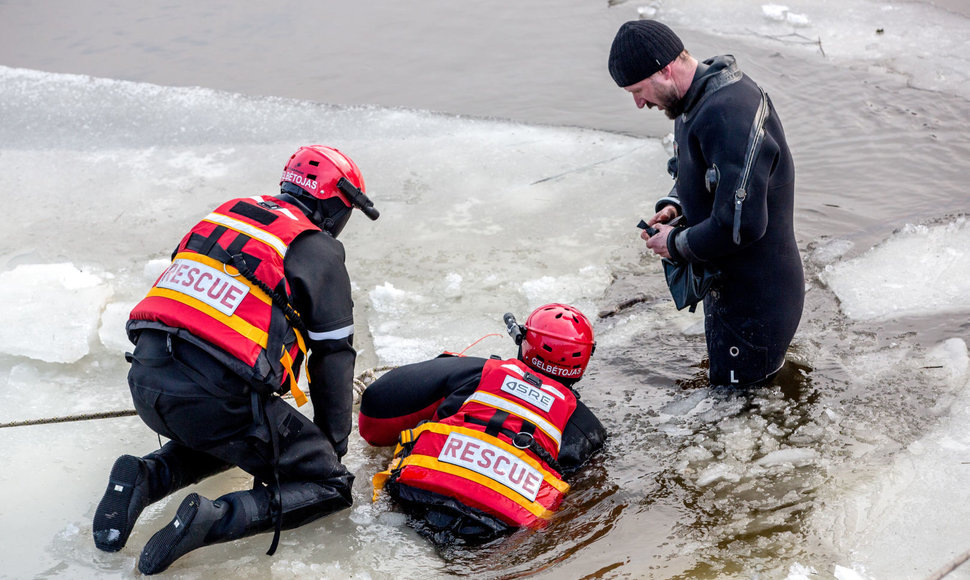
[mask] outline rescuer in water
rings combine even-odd
[[[640,233],[650,251],[674,263],[720,272],[703,301],[710,382],[715,385],[754,386],[768,382],[780,371],[803,312],[805,291],[803,267],[794,231],[795,167],[780,118],[766,92],[741,70],[733,55],[722,55],[698,62],[684,47],[683,42],[669,27],[655,20],[642,19],[623,24],[614,37],[607,65],[615,83],[633,96],[637,108],[658,108],[674,121],[673,156],[666,167],[676,182],[668,195],[656,202],[656,213],[645,222],[656,230]],[[683,226],[672,227],[680,219]]]
[[[388,470],[374,476],[375,498],[382,487],[405,508],[417,530],[437,543],[480,543],[521,527],[541,527],[558,507],[569,487],[563,478],[576,471],[603,446],[607,435],[603,425],[580,400],[574,386],[582,377],[595,346],[592,326],[583,314],[569,305],[550,304],[537,308],[522,327],[507,313],[506,323],[520,350],[515,359],[465,357],[445,354],[431,360],[399,367],[376,379],[363,393],[359,417],[359,434],[373,446],[398,445]]]
[[[353,476],[341,463],[352,426],[354,351],[353,304],[343,245],[336,240],[355,207],[374,220],[379,214],[365,194],[361,171],[350,158],[330,146],[303,146],[286,162],[278,195],[232,199],[216,208],[185,235],[174,252],[172,263],[130,315],[126,330],[134,346],[128,380],[136,412],[149,427],[170,441],[145,457],[119,456],[111,469],[107,489],[94,514],[93,535],[97,548],[110,552],[122,549],[144,507],[206,477],[237,466],[254,476],[253,489],[226,494],[213,501],[192,492],[179,505],[174,519],[147,542],[137,564],[143,574],[160,573],[185,553],[204,546],[276,529],[268,555],[275,552],[280,530],[296,527],[351,505]],[[299,406],[308,400],[296,383],[304,360],[314,412],[312,422],[279,396],[289,390]]]

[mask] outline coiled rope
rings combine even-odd
[[[0,429],[4,428],[15,427],[53,424],[126,417],[133,416],[137,414],[133,408],[124,410],[107,411],[37,419],[0,423]],[[354,404],[358,403],[364,390],[383,373],[394,368],[394,366],[382,366],[365,370],[353,379]],[[293,398],[288,391],[282,398]]]

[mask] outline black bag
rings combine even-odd
[[[667,258],[662,259],[666,280],[676,307],[679,311],[689,306],[690,312],[695,312],[697,303],[703,299],[721,273],[715,268],[687,262],[675,262]]]

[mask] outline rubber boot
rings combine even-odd
[[[187,553],[201,547],[233,540],[272,530],[274,522],[271,506],[271,492],[266,488],[229,493],[214,501],[192,493],[184,499],[171,523],[157,532],[145,546],[138,563],[139,571],[146,575],[155,574],[165,570],[176,560]],[[340,491],[328,485],[291,482],[281,484],[281,502],[283,506],[281,529],[290,529],[352,505],[349,490],[342,487],[343,479],[334,481],[340,485]],[[346,479],[352,483],[353,477],[347,473]]]
[[[111,471],[107,488],[96,510],[93,523],[93,535],[96,547],[104,551],[114,552],[124,547],[136,521],[145,507],[188,485],[195,483],[211,474],[224,470],[228,466],[217,460],[170,442],[157,451],[140,458],[130,455],[123,455],[116,460]]]
[[[213,501],[194,493],[187,496],[180,505],[174,519],[149,540],[139,558],[138,569],[142,574],[149,575],[164,571],[176,560],[187,553],[198,548],[247,536],[270,529],[273,525],[267,493],[263,502],[254,501],[253,492],[246,491],[235,493],[217,500]],[[245,498],[237,497],[244,493]]]

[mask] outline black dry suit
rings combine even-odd
[[[183,554],[195,548],[276,529],[270,553],[275,550],[279,530],[293,528],[351,505],[353,476],[341,463],[352,424],[354,348],[351,289],[342,245],[324,231],[309,230],[296,237],[286,249],[283,270],[292,292],[292,304],[304,322],[309,353],[307,365],[314,413],[313,421],[278,396],[265,394],[214,354],[216,348],[182,330],[151,321],[130,321],[129,332],[136,342],[128,378],[136,412],[150,428],[171,441],[145,457],[124,455],[115,462],[105,494],[95,513],[93,533],[97,547],[114,552],[124,547],[135,522],[144,507],[210,475],[237,466],[255,477],[253,489],[232,492],[212,501],[192,493],[183,500],[172,523],[153,535],[139,559],[139,570],[146,574],[158,573]],[[289,220],[278,204],[263,200],[264,215],[273,209]]]
[[[669,165],[676,182],[669,196],[658,201],[657,210],[670,203],[680,206],[688,228],[676,232],[667,242],[673,258],[718,268],[722,275],[704,301],[706,339],[710,361],[710,381],[718,385],[742,385],[760,382],[780,369],[801,317],[804,298],[804,276],[793,228],[794,166],[779,116],[764,91],[738,68],[733,56],[719,56],[700,63],[685,98],[685,110],[675,123],[675,157]]]

